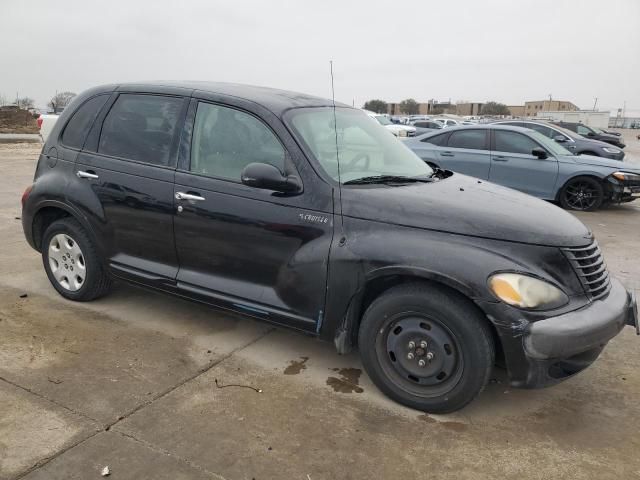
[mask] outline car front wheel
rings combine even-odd
[[[378,388],[391,398],[407,406],[431,413],[448,413],[462,408],[474,399],[482,390],[488,381],[495,359],[493,339],[485,318],[469,301],[457,293],[438,286],[417,283],[397,286],[390,289],[372,303],[366,311],[361,322],[358,341],[360,353],[365,370]]]
[[[562,207],[566,209],[582,211],[593,211],[598,209],[604,203],[604,190],[600,182],[594,178],[582,176],[572,179],[564,186],[560,193],[560,202]]]

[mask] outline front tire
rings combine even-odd
[[[109,290],[111,281],[96,251],[94,244],[85,231],[75,219],[65,218],[54,222],[45,231],[42,243],[42,255],[44,267],[51,284],[65,298],[76,301],[90,301],[105,295]]]
[[[560,193],[560,202],[562,207],[569,210],[586,211],[593,211],[598,209],[603,204],[604,198],[604,190],[602,185],[598,180],[591,177],[582,176],[571,179],[567,183],[562,189]]]
[[[487,384],[495,359],[493,339],[485,318],[469,301],[458,293],[439,286],[417,283],[401,285],[391,288],[373,302],[364,314],[359,331],[359,348],[364,368],[377,387],[388,396],[404,405],[430,413],[448,413],[461,409],[475,398]]]

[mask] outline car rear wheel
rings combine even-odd
[[[560,202],[563,208],[572,210],[585,211],[592,211],[598,209],[603,204],[604,198],[604,189],[599,181],[590,177],[576,177],[568,182],[563,188],[560,194]]]
[[[63,297],[77,301],[90,301],[106,294],[110,287],[111,281],[105,270],[92,242],[88,235],[75,219],[65,218],[54,222],[46,229],[42,243],[42,254],[44,267],[51,284]]]
[[[494,346],[491,333],[481,313],[462,296],[445,288],[424,284],[407,284],[391,288],[373,302],[364,314],[359,331],[359,349],[365,370],[378,388],[391,398],[407,406],[432,413],[448,413],[464,407],[480,393],[488,381],[494,362]]]

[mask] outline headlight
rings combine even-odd
[[[638,174],[629,173],[625,172],[616,172],[612,174],[613,177],[621,181],[640,181],[640,175]]]
[[[617,154],[621,152],[621,150],[615,148],[609,147],[602,147],[602,149],[606,152],[613,154]]]
[[[407,131],[405,130],[401,130],[398,132],[398,136],[403,137],[407,137]]]
[[[568,298],[564,292],[547,282],[527,275],[512,273],[500,273],[491,276],[489,279],[489,286],[496,297],[508,304],[519,308],[530,309],[548,309],[557,308],[568,303]]]

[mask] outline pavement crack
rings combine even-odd
[[[45,396],[29,388],[23,386],[5,378],[0,375],[0,381],[4,381],[6,383],[24,391],[31,394],[68,412],[89,421],[97,426],[99,432],[101,429],[102,422],[99,421],[81,412],[75,410],[67,406]]]
[[[226,480],[226,478],[219,474],[208,470],[196,463],[194,463],[189,460],[157,446],[146,441],[139,439],[130,433],[121,431],[119,430],[114,433],[130,439],[155,452],[172,458],[181,462],[190,467],[210,476],[211,476],[218,480]]]
[[[127,413],[119,417],[114,421],[104,426],[104,431],[110,431],[113,427],[142,409],[162,398],[189,382],[198,378],[223,362],[232,356],[237,352],[249,347],[264,338],[275,330],[275,328],[271,328],[251,341],[231,351],[217,360],[212,362],[205,367],[199,370],[194,374],[185,378],[176,384],[155,395],[151,398],[135,407]]]

